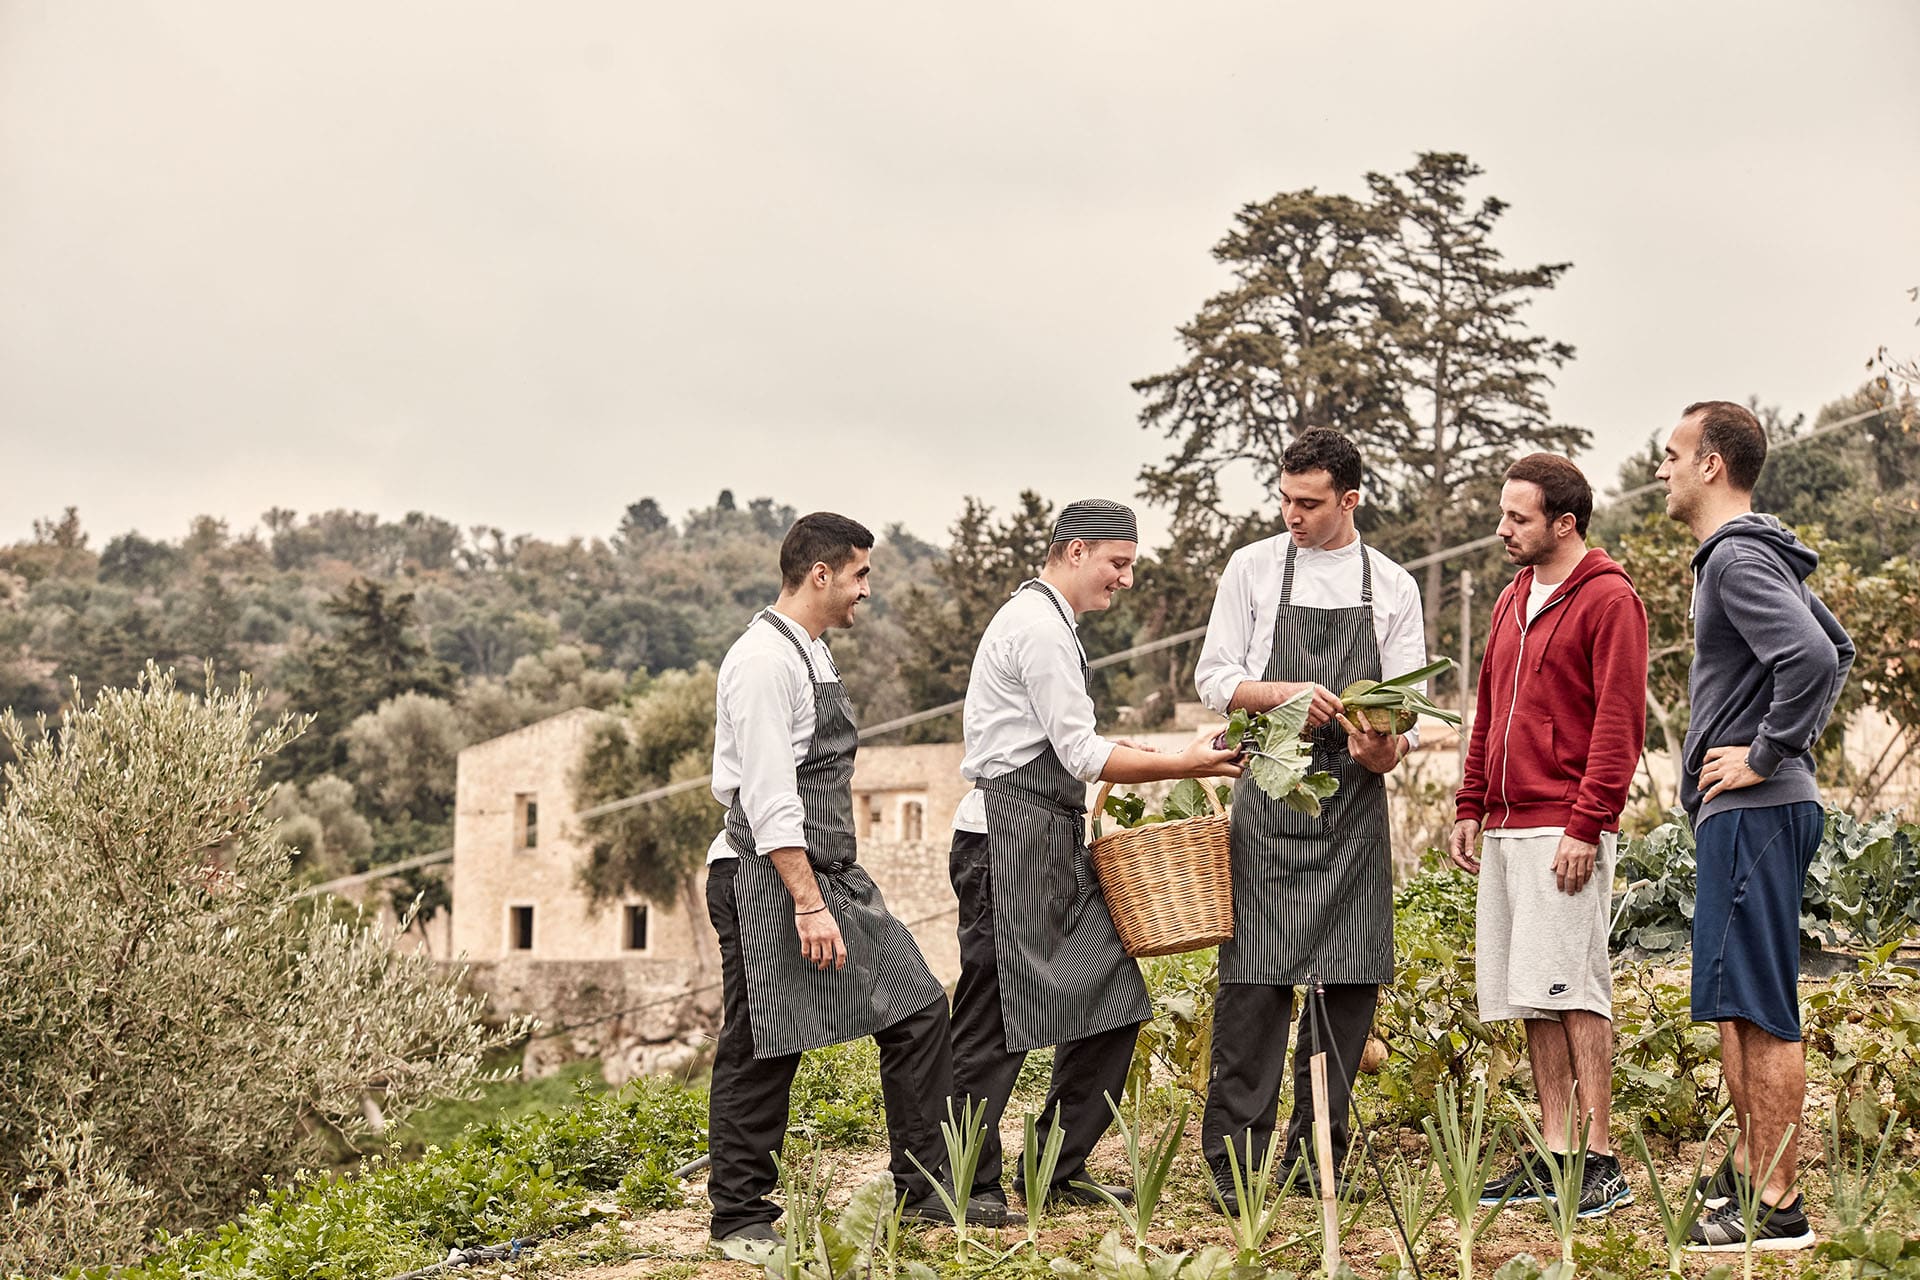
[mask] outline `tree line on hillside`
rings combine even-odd
[[[33,537],[0,550],[0,702],[24,716],[59,710],[72,691],[131,685],[144,663],[256,675],[271,706],[314,718],[270,767],[282,829],[310,878],[365,868],[449,844],[455,757],[460,748],[576,706],[630,709],[590,755],[582,793],[608,800],[696,770],[700,744],[648,724],[707,731],[680,714],[644,710],[653,695],[674,707],[710,693],[711,671],[749,616],[777,594],[776,545],[796,510],[766,496],[741,504],[727,491],[676,521],[648,497],[631,504],[608,536],[549,541],[411,512],[397,522],[359,511],[300,515],[276,506],[245,532],[203,515],[176,541],[123,532],[96,549],[76,510],[35,523]],[[1165,544],[1143,550],[1134,590],[1082,625],[1095,656],[1202,624],[1231,549],[1278,529],[1276,502],[1233,510],[1222,497],[1221,475],[1238,467],[1272,495],[1284,444],[1302,427],[1332,424],[1354,435],[1369,463],[1362,535],[1402,561],[1491,532],[1505,463],[1531,449],[1579,450],[1588,432],[1555,422],[1546,402],[1552,374],[1573,350],[1527,327],[1527,302],[1560,283],[1568,264],[1509,268],[1493,240],[1506,204],[1470,193],[1481,171],[1462,155],[1432,152],[1399,174],[1367,174],[1363,196],[1293,190],[1242,208],[1214,252],[1230,280],[1179,332],[1185,359],[1173,370],[1140,380],[1141,427],[1170,441],[1166,458],[1141,470],[1142,493],[1172,515]],[[958,699],[987,618],[1043,558],[1054,502],[1030,491],[1002,512],[969,498],[938,547],[892,525],[875,550],[877,592],[857,629],[832,640],[868,724]],[[1777,443],[1758,500],[1822,542],[1830,568],[1855,574],[1862,618],[1899,617],[1920,536],[1920,448],[1885,377],[1806,421],[1760,409]],[[599,892],[654,892],[678,884],[693,841],[681,826],[711,824],[710,802],[697,795],[604,825],[589,878]],[[1109,717],[1151,727],[1191,696],[1193,643],[1096,672],[1096,700]],[[1684,534],[1660,517],[1656,493],[1602,513],[1594,537],[1623,556],[1651,596],[1684,589]],[[1510,570],[1492,547],[1425,571],[1430,646],[1458,651],[1457,572],[1474,569],[1476,636]],[[1684,727],[1685,634],[1657,636],[1653,746]],[[1659,436],[1618,475],[1622,491],[1651,479]],[[1823,424],[1872,409],[1869,419],[1806,448],[1794,443]],[[1856,685],[1880,705],[1900,706],[1898,675]],[[901,740],[950,739],[959,727],[954,717],[910,728]],[[434,891],[431,877],[413,877],[399,892]],[[645,869],[669,847],[665,881]]]

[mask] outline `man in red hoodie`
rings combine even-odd
[[[1450,843],[1451,859],[1479,878],[1476,937],[1477,999],[1482,1020],[1523,1019],[1547,1144],[1558,1154],[1576,1151],[1584,1128],[1589,1155],[1581,1186],[1581,1217],[1597,1217],[1633,1200],[1609,1141],[1612,1048],[1609,910],[1618,822],[1643,745],[1648,642],[1646,610],[1623,569],[1602,550],[1584,545],[1593,492],[1579,469],[1564,457],[1534,453],[1512,464],[1502,491],[1499,535],[1519,573],[1496,601],[1478,683],[1477,704]],[[1484,1189],[1481,1204],[1534,1202],[1553,1194],[1547,1171],[1530,1155]],[[1569,1133],[1569,1102],[1577,1099],[1578,1122]]]

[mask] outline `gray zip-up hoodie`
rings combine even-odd
[[[1729,521],[1703,542],[1693,558],[1695,653],[1689,679],[1690,721],[1684,748],[1682,800],[1695,826],[1719,812],[1819,800],[1810,751],[1833,711],[1856,652],[1849,635],[1804,582],[1818,563],[1818,555],[1771,515],[1746,514]],[[1767,780],[1748,788],[1723,792],[1704,806],[1698,776],[1708,749],[1719,746],[1748,747],[1748,765]]]

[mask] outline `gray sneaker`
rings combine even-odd
[[[1809,1248],[1816,1243],[1816,1237],[1804,1214],[1802,1197],[1797,1196],[1791,1203],[1775,1207],[1760,1205],[1760,1219],[1750,1239],[1739,1203],[1732,1201],[1709,1214],[1691,1228],[1687,1249],[1697,1252],[1743,1252],[1747,1249],[1773,1251],[1791,1251]]]

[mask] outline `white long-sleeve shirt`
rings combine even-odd
[[[1220,581],[1194,680],[1201,702],[1219,714],[1228,714],[1234,693],[1242,682],[1263,680],[1272,649],[1274,628],[1290,535],[1285,533],[1244,546],[1232,555]],[[1418,586],[1409,573],[1381,553],[1367,549],[1372,575],[1374,628],[1384,679],[1415,670],[1427,664],[1422,603]],[[1361,603],[1360,539],[1334,550],[1299,549],[1296,556],[1291,604],[1323,609],[1355,607]],[[1408,733],[1410,743],[1417,742],[1417,728]],[[1301,679],[1282,671],[1279,679]]]
[[[840,679],[825,641],[812,639],[804,627],[771,608],[765,611],[771,625],[755,619],[729,649],[717,677],[715,743],[710,787],[715,800],[730,808],[738,794],[759,853],[805,845],[804,809],[797,787],[797,766],[809,753],[815,729],[814,688],[799,650],[779,631],[783,629],[810,652],[815,675],[824,683]],[[708,864],[736,856],[723,828],[708,849]]]
[[[1062,595],[1043,582],[1038,590],[1019,590],[996,614],[985,630],[972,666],[963,714],[964,753],[961,772],[970,781],[1003,776],[1035,759],[1050,744],[1068,772],[1088,783],[1099,778],[1116,744],[1096,733],[1094,704],[1086,688],[1075,614]],[[957,830],[986,831],[984,794],[976,788],[963,798],[953,821]]]

